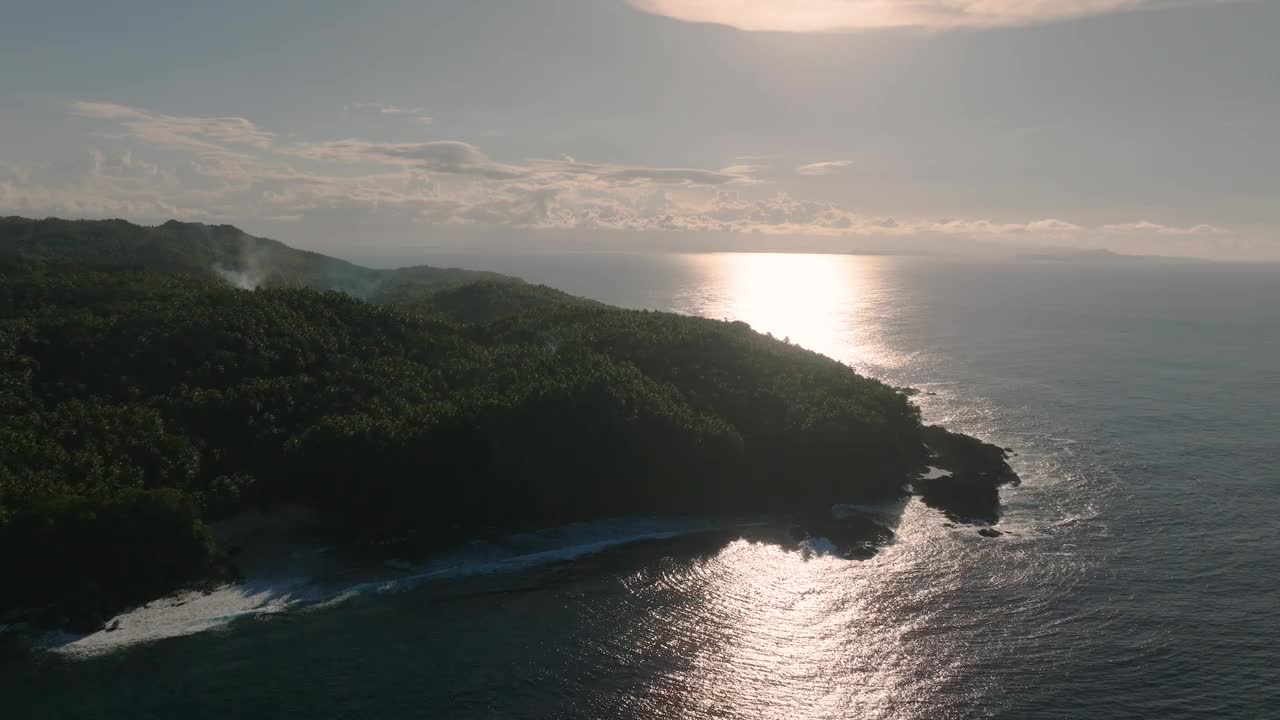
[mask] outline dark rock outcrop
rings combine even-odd
[[[949,473],[932,477],[920,477],[912,481],[912,489],[928,505],[942,511],[953,521],[989,525],[998,521],[1000,508],[999,487],[1006,485],[1018,485],[1021,479],[1007,462],[1008,450],[966,435],[951,432],[939,426],[924,427],[924,441],[932,453],[930,464]]]
[[[829,512],[808,514],[797,519],[790,531],[792,538],[798,542],[826,540],[834,549],[834,555],[847,559],[867,559],[875,555],[880,547],[894,539],[894,532],[884,525],[868,517],[860,515],[834,516]]]

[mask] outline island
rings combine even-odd
[[[119,610],[183,588],[235,579],[234,549],[219,547],[210,526],[248,511],[288,506],[316,513],[340,542],[373,544],[409,538],[418,549],[447,548],[483,532],[640,514],[822,513],[834,505],[900,498],[913,493],[958,521],[987,526],[999,517],[999,486],[1019,481],[1001,448],[924,423],[908,391],[862,376],[844,364],[734,322],[617,308],[500,275],[429,267],[375,270],[249,235],[231,226],[170,222],[150,228],[121,221],[36,220],[0,218],[0,568],[0,620],[94,631]]]

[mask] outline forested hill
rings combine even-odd
[[[317,253],[296,249],[274,240],[252,236],[233,226],[170,221],[155,227],[138,226],[123,220],[80,221],[0,217],[0,269],[52,270],[145,271],[210,279],[217,278],[242,289],[265,287],[293,287],[339,291],[368,300],[412,290],[439,289],[484,279],[516,281],[512,278],[492,273],[421,266],[391,270],[375,270]]]
[[[638,513],[790,510],[900,494],[907,474],[951,436],[922,428],[918,410],[898,391],[827,358],[755,332],[744,324],[614,308],[498,276],[425,268],[378,272],[220,227],[172,223],[149,229],[119,221],[77,222],[0,220],[0,564],[0,611],[35,607],[45,622],[93,626],[112,611],[213,574],[221,558],[206,524],[249,508],[286,504],[310,506],[355,538],[407,533],[446,545],[481,527],[514,527]],[[991,486],[1008,468],[998,447],[965,443],[967,474]]]

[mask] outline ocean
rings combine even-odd
[[[1280,714],[1280,266],[1147,262],[986,261],[882,256],[728,254],[663,255],[566,253],[463,255],[424,252],[403,261],[502,271],[612,304],[734,319],[836,358],[891,384],[916,386],[926,419],[1013,448],[1022,486],[1003,489],[1002,537],[985,538],[914,501],[854,510],[878,515],[896,534],[868,560],[840,560],[819,544],[789,546],[776,519],[631,518],[548,530],[469,548],[422,567],[396,567],[358,582],[294,574],[125,615],[118,634],[51,639],[49,652],[0,667],[0,707],[8,718],[932,718],[1266,718]]]

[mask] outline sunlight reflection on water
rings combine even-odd
[[[641,570],[627,585],[640,603],[654,609],[641,644],[683,648],[678,654],[690,659],[651,684],[643,705],[652,716],[787,718],[905,718],[970,716],[996,688],[986,687],[973,670],[991,633],[981,625],[955,626],[949,622],[975,599],[959,596],[976,543],[962,541],[943,528],[940,516],[913,501],[891,513],[897,539],[869,561],[853,562],[826,556],[810,557],[775,545],[737,540],[701,562]],[[680,256],[680,262],[699,280],[673,299],[677,312],[738,321],[889,380],[911,375],[913,357],[893,349],[891,326],[912,310],[886,282],[885,260],[877,257],[785,254],[707,254]],[[992,615],[1009,609],[984,608]]]
[[[245,708],[290,707],[305,717],[405,717],[448,708],[450,717],[663,718],[877,718],[1058,717],[1064,699],[1089,708],[1088,717],[1170,717],[1169,713],[1135,713],[1114,703],[1143,684],[1151,664],[1179,670],[1154,699],[1169,703],[1224,686],[1236,676],[1203,673],[1198,652],[1169,656],[1172,630],[1126,626],[1123,603],[1133,601],[1126,576],[1100,572],[1120,533],[1105,512],[1117,476],[1095,456],[1107,437],[1079,429],[1091,418],[1107,428],[1126,418],[1092,382],[1065,382],[1081,364],[1059,361],[1099,326],[1094,315],[1060,317],[1040,296],[1056,274],[1006,274],[1001,285],[990,280],[1006,269],[886,257],[724,254],[647,256],[597,254],[433,262],[510,272],[615,304],[741,321],[851,365],[860,373],[926,391],[915,398],[928,420],[1018,448],[1013,463],[1026,482],[1005,494],[1004,537],[987,539],[911,499],[875,513],[897,536],[870,559],[851,561],[797,549],[783,517],[730,533],[625,545],[560,564],[418,586],[401,593],[377,593],[316,613],[282,613],[269,622],[242,623],[226,632],[180,638],[10,681],[0,676],[0,694],[26,692],[32,707],[57,701],[94,707],[79,717],[222,717]],[[1113,370],[1134,384],[1146,378],[1146,364],[1130,360]],[[1050,299],[1079,296],[1074,272]],[[638,533],[628,524],[604,534],[612,540]],[[1111,413],[1090,416],[1083,399]],[[1148,480],[1151,488],[1168,481],[1169,470]],[[1048,715],[1028,713],[1049,698]],[[1177,506],[1156,504],[1173,520]],[[213,698],[193,708],[192,697]]]
[[[1003,611],[959,594],[972,551],[991,552],[979,542],[960,542],[941,530],[936,514],[917,503],[907,503],[897,524],[900,542],[889,545],[871,560],[852,562],[828,556],[809,556],[775,544],[738,539],[704,558],[642,567],[623,581],[633,605],[646,608],[634,627],[622,633],[631,643],[616,650],[623,665],[661,655],[682,660],[651,680],[636,702],[648,717],[821,718],[882,718],[965,717],[993,691],[974,669],[997,635],[982,623],[954,623],[955,617],[981,608],[985,615],[995,617]]]
[[[878,327],[904,309],[886,302],[881,259],[876,257],[827,255],[723,253],[678,256],[700,279],[675,298],[676,309],[682,313],[720,319],[744,321],[760,332],[766,332],[857,367],[897,367],[907,358],[889,348]]]

